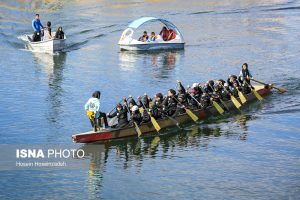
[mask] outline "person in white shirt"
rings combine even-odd
[[[98,126],[99,129],[101,126],[101,117],[103,117],[104,121],[105,127],[108,127],[107,117],[105,113],[101,112],[100,111],[100,102],[101,92],[99,91],[95,91],[92,95],[92,96],[86,103],[84,107],[90,120],[92,126],[95,130],[96,131]]]
[[[51,23],[49,20],[47,23],[47,26],[44,30],[44,40],[51,40],[53,38],[51,32]]]

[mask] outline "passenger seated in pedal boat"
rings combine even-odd
[[[174,30],[170,29],[169,30],[169,34],[167,40],[168,41],[172,40],[176,38],[176,34]]]
[[[177,107],[177,103],[178,103],[176,99],[177,99],[176,91],[172,89],[169,89],[168,92],[167,96],[164,100],[163,103],[163,107],[164,105],[163,109],[166,113],[167,115],[171,116],[176,115]]]
[[[60,26],[56,32],[55,37],[57,39],[64,39],[64,33],[62,27]]]
[[[121,128],[127,126],[129,122],[128,119],[127,115],[128,111],[127,112],[126,106],[125,108],[122,104],[118,103],[116,107],[116,111],[114,113],[110,114],[108,112],[107,116],[110,118],[117,117],[118,121],[118,124],[112,128]]]
[[[86,103],[84,107],[90,120],[92,127],[95,128],[99,129],[102,127],[101,124],[101,117],[103,117],[105,126],[105,128],[109,126],[108,125],[106,114],[102,112],[100,112],[100,102],[101,92],[99,91],[95,91],[92,95],[92,96]]]
[[[151,34],[150,41],[155,42],[157,39],[157,35],[156,37],[155,32],[152,32]]]
[[[45,28],[44,27],[40,21],[40,17],[38,13],[37,15],[36,13],[35,18],[36,19],[32,20],[32,26],[34,33],[32,39],[30,38],[29,37],[30,41],[36,42],[41,41],[42,35],[42,34],[41,30]]]
[[[169,35],[169,31],[166,27],[165,25],[160,32],[159,34],[165,42],[166,40],[167,42]]]
[[[51,40],[53,38],[51,32],[51,23],[49,20],[47,23],[47,26],[44,30],[44,36],[43,40]]]
[[[145,32],[144,30],[143,34],[139,39],[139,41],[145,42],[149,41],[149,39],[148,41],[149,37],[146,30]]]

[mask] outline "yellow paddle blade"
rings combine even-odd
[[[153,125],[157,132],[159,132],[159,131],[161,128],[157,122],[154,117],[151,116],[151,121]]]
[[[237,108],[239,109],[241,106],[240,102],[232,95],[231,96],[231,100],[236,107]]]
[[[154,106],[154,102],[151,101],[149,104],[149,107],[152,108]]]
[[[86,113],[89,119],[92,120],[94,119],[94,112],[92,111],[86,111]]]
[[[213,101],[213,104],[214,106],[220,114],[223,114],[224,112],[224,110],[217,102]]]
[[[143,113],[144,109],[145,108],[141,107],[139,109],[140,113]]]
[[[134,122],[135,128],[138,134],[138,138],[139,137],[143,134],[142,133],[136,122]]]
[[[197,121],[199,118],[190,110],[186,108],[185,109],[186,113],[195,121]]]
[[[287,92],[287,90],[285,88],[281,87],[272,87],[276,89],[281,93]]]
[[[242,92],[238,91],[238,95],[242,103],[242,104],[246,103],[247,100],[246,99]]]
[[[254,90],[252,90],[253,93],[259,101],[263,100],[262,96],[256,91]]]

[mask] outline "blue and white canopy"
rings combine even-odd
[[[181,35],[181,34],[177,27],[172,23],[164,19],[152,17],[143,17],[138,19],[137,19],[132,22],[128,25],[128,28],[136,29],[143,25],[144,24],[150,22],[158,21],[162,23],[169,29],[173,29],[176,33],[176,34]]]
[[[184,46],[184,41],[181,33],[177,27],[172,23],[171,22],[164,19],[152,17],[142,17],[131,22],[128,26],[123,32],[120,39],[118,44],[119,44],[121,49],[132,49],[134,45],[135,48],[141,47],[146,48],[146,46],[151,46],[151,48],[176,48],[178,45],[178,48],[183,48]],[[157,35],[157,39],[153,42],[144,42],[133,38],[134,33],[138,28],[144,24],[150,22],[159,22],[163,24],[166,28],[170,30],[171,29],[176,33],[176,37],[170,40],[166,41],[163,40],[160,35]]]

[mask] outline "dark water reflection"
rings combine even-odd
[[[85,152],[92,165],[93,170],[100,169],[102,165],[106,163],[110,157],[115,157],[122,158],[125,169],[132,156],[137,156],[138,160],[142,163],[143,157],[148,156],[152,158],[159,156],[163,157],[167,156],[170,152],[178,150],[187,150],[184,148],[193,149],[204,150],[208,148],[210,140],[220,137],[225,137],[238,138],[239,134],[236,130],[226,129],[222,129],[222,120],[220,120],[219,125],[215,123],[203,123],[200,125],[192,125],[182,130],[173,127],[162,134],[152,133],[154,134],[148,134],[142,138],[134,139],[132,138],[97,144],[86,144],[81,147]],[[237,117],[237,127],[247,132],[247,121],[252,119],[250,116],[241,115]]]

